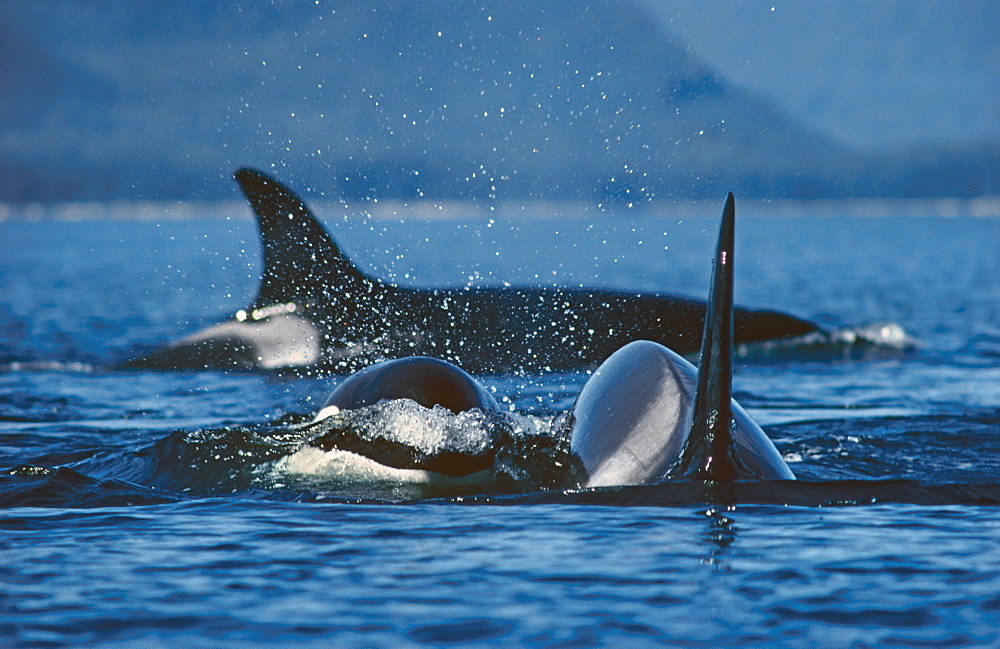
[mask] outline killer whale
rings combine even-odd
[[[305,453],[312,453],[316,449],[337,454],[340,465],[359,464],[365,467],[380,466],[398,479],[408,476],[426,482],[449,482],[456,478],[466,481],[488,482],[487,471],[494,461],[497,440],[485,428],[502,420],[501,408],[493,396],[476,379],[454,364],[432,357],[414,356],[378,362],[349,376],[337,385],[309,425],[321,433],[308,443]],[[436,423],[440,424],[443,418],[479,411],[480,419],[470,421],[475,430],[464,428],[464,432],[472,432],[490,443],[456,443],[463,453],[451,448],[444,439],[429,439],[445,430],[428,424],[425,413],[407,409],[403,425],[384,411],[374,412],[371,417],[350,418],[350,412],[401,401],[429,410],[437,408]],[[473,474],[480,474],[474,479],[467,478]]]
[[[451,361],[476,374],[579,369],[596,366],[616,350],[633,340],[650,339],[683,354],[697,352],[706,308],[701,300],[674,295],[597,289],[521,287],[450,288],[408,288],[385,282],[363,272],[350,261],[299,197],[286,186],[260,171],[243,167],[234,176],[257,216],[263,251],[263,272],[258,293],[251,305],[225,321],[117,366],[124,369],[214,369],[320,371],[346,374],[381,360],[423,354]],[[815,324],[781,312],[736,308],[734,337],[737,344],[804,335],[819,331]]]
[[[573,453],[581,460],[587,476],[584,487],[652,484],[670,479],[698,480],[724,483],[739,479],[795,480],[794,474],[765,433],[732,397],[734,309],[733,304],[735,201],[730,192],[725,203],[715,255],[698,369],[672,350],[652,341],[633,341],[615,352],[596,370],[581,390],[568,419]]]
[[[716,484],[742,479],[794,480],[794,474],[765,433],[732,398],[734,308],[733,303],[735,202],[730,193],[724,208],[715,256],[698,368],[660,343],[642,340],[630,342],[612,354],[587,381],[567,416],[554,425],[554,435],[568,435],[570,452],[580,468],[578,485],[584,488],[652,484],[670,480],[690,480]],[[411,357],[380,362],[348,377],[336,387],[312,423],[317,423],[344,411],[355,410],[389,401],[407,399],[425,408],[440,406],[455,414],[476,410],[496,413],[501,410],[491,395],[471,376],[453,364],[435,358]],[[306,457],[317,449],[353,456],[374,475],[389,475],[396,480],[417,476],[423,482],[453,481],[489,483],[489,472],[497,449],[493,445],[473,445],[477,453],[425,453],[408,445],[395,434],[358,435],[333,425],[311,442]],[[372,463],[383,471],[371,472]]]

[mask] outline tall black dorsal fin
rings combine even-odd
[[[750,475],[736,453],[733,431],[732,392],[734,312],[734,247],[735,203],[733,194],[729,192],[724,208],[713,266],[702,344],[692,427],[682,456],[681,477],[723,482]]]
[[[273,178],[261,172],[247,168],[241,168],[235,174],[235,178],[252,207],[258,223],[263,251],[263,272],[258,294],[250,308],[254,309],[292,302],[301,304],[313,301],[334,298],[325,292],[332,289],[357,287],[359,283],[370,284],[376,281],[362,274],[342,252],[320,223],[295,193]]]

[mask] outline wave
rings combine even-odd
[[[474,411],[455,415],[441,408],[427,409],[406,399],[343,412],[316,423],[294,423],[299,417],[285,418],[278,424],[174,431],[150,444],[127,450],[106,448],[70,465],[82,474],[112,477],[167,492],[193,497],[242,494],[260,490],[287,495],[292,492],[355,499],[396,501],[496,491],[515,493],[575,485],[567,440],[549,434],[549,419]]]
[[[20,464],[0,475],[0,507],[95,507],[157,504],[195,498],[227,497],[310,502],[354,502],[387,503],[436,501],[478,504],[565,504],[661,506],[703,503],[796,505],[817,507],[887,503],[1000,505],[1000,411],[991,408],[953,414],[798,422],[768,428],[769,433],[800,479],[796,481],[749,481],[723,485],[686,482],[581,490],[579,468],[569,450],[559,420],[467,413],[461,417],[401,400],[343,413],[317,423],[296,423],[296,417],[272,425],[174,431],[150,443],[123,446],[88,438],[77,454],[37,456],[36,462],[67,463],[54,467]]]
[[[83,374],[96,372],[98,366],[89,362],[66,360],[15,360],[0,364],[0,373],[35,372],[51,372]]]
[[[860,506],[881,504],[948,505],[1000,505],[1000,483],[975,483],[927,484],[912,480],[889,479],[885,480],[845,480],[814,482],[801,480],[787,481],[747,481],[722,485],[702,482],[673,482],[644,486],[632,486],[575,491],[545,492],[520,495],[486,495],[474,497],[456,497],[446,501],[470,505],[535,505],[552,504],[606,506],[757,505],[824,507]]]
[[[801,336],[737,345],[735,354],[745,360],[823,360],[828,361],[851,360],[870,360],[901,357],[911,354],[919,349],[918,341],[899,324],[890,322],[881,322],[852,327],[839,328],[828,331],[817,331]]]
[[[181,497],[174,494],[159,492],[154,489],[115,479],[101,479],[88,476],[66,467],[55,468],[20,465],[0,475],[0,508],[22,507],[71,508],[88,508],[154,505],[180,501]]]
[[[246,489],[231,495],[245,499],[348,504],[374,504],[437,503],[490,506],[541,505],[567,505],[637,507],[770,505],[806,507],[833,507],[905,504],[928,506],[974,505],[1000,506],[1000,482],[929,484],[913,480],[887,479],[882,480],[786,481],[747,481],[722,485],[702,482],[671,482],[654,485],[630,486],[581,490],[556,490],[525,493],[482,493],[464,486],[452,485],[448,495],[426,494],[400,484],[394,492],[379,495],[362,491],[288,490]],[[0,508],[28,507],[80,509],[168,504],[192,499],[192,495],[174,493],[117,479],[94,478],[65,467],[51,468],[22,465],[0,474]],[[197,498],[212,497],[200,493]]]

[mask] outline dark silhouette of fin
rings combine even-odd
[[[733,193],[729,193],[724,207],[713,267],[703,335],[692,426],[681,460],[681,477],[692,479],[725,482],[752,475],[738,457],[733,436],[732,388],[734,329],[734,247],[735,205]]]
[[[260,309],[275,305],[294,303],[301,305],[319,299],[334,300],[329,292],[377,283],[354,266],[298,196],[278,181],[256,170],[241,167],[235,174],[235,178],[252,207],[258,222],[263,251],[263,272],[258,295],[249,308]]]
[[[234,176],[255,212],[262,242],[263,266],[257,297],[225,327],[213,326],[127,364],[131,367],[175,368],[274,369],[292,364],[282,358],[294,358],[297,369],[309,365],[338,371],[377,360],[425,353],[460,362],[468,371],[485,373],[584,368],[601,362],[630,341],[653,340],[680,353],[693,353],[698,331],[719,332],[721,326],[702,321],[706,306],[698,300],[667,294],[640,294],[633,291],[531,287],[411,288],[377,280],[357,268],[295,193],[263,172],[242,168]],[[735,317],[737,342],[751,343],[819,331],[811,323],[782,313],[731,308],[732,274],[727,289],[716,298],[715,317]],[[706,363],[728,364],[731,350],[721,359],[705,353]],[[727,344],[732,344],[733,328],[730,323]],[[731,271],[724,262],[716,270]],[[608,331],[606,336],[593,336],[596,331]],[[294,355],[281,352],[294,347]],[[313,353],[317,341],[321,352]]]

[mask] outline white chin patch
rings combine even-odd
[[[320,335],[315,326],[305,318],[294,315],[277,315],[257,324],[253,336],[258,354],[258,362],[263,369],[278,369],[284,367],[306,366],[317,362],[320,355]]]
[[[279,314],[256,321],[227,321],[213,326],[180,340],[177,344],[195,343],[217,339],[232,339],[250,346],[260,369],[273,370],[288,367],[307,366],[318,362],[321,354],[320,333],[316,326],[306,318],[293,314]]]
[[[365,483],[386,483],[424,485],[459,486],[484,483],[490,480],[490,471],[483,471],[460,477],[449,476],[434,472],[417,469],[402,469],[388,466],[366,457],[352,452],[335,449],[328,451],[313,447],[305,447],[278,461],[274,468],[279,473],[290,476],[318,478],[338,482]]]
[[[326,406],[327,407],[322,408],[312,421],[311,423],[316,423],[332,416],[339,414],[341,411],[336,405]]]

